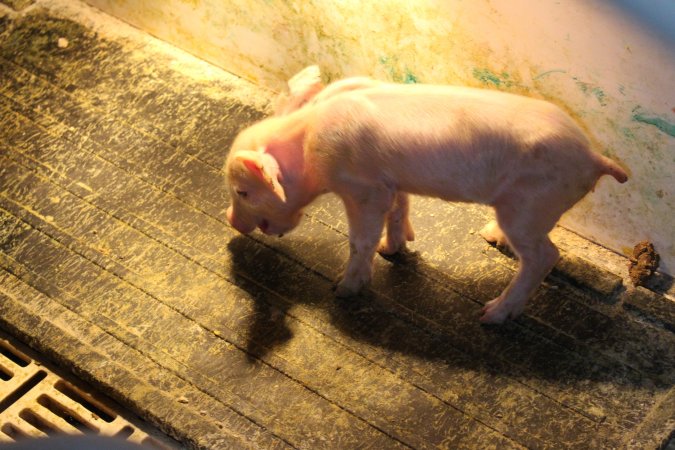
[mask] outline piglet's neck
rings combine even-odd
[[[308,204],[321,193],[321,189],[317,182],[310,176],[311,171],[306,170],[304,150],[304,141],[308,125],[309,108],[304,108],[288,115],[271,119],[276,122],[273,127],[277,129],[270,136],[264,151],[274,157],[279,167],[280,175],[280,182],[284,188],[288,197],[300,206]]]

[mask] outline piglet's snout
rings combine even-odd
[[[264,233],[268,233],[267,232],[269,228],[269,223],[267,220],[263,219],[259,224],[258,226],[260,230]]]
[[[251,232],[255,229],[256,225],[255,224],[251,225],[245,224],[238,220],[236,215],[231,205],[227,210],[226,216],[229,223],[234,228],[239,232],[243,234],[247,234]]]

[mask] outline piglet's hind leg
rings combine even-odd
[[[505,290],[495,299],[487,303],[482,311],[481,322],[495,324],[502,323],[507,319],[516,317],[522,313],[528,300],[556,263],[559,257],[559,252],[553,243],[549,240],[548,234],[560,216],[558,212],[516,207],[507,209],[497,209],[499,227],[507,238],[511,248],[516,254],[519,260],[519,267],[517,273]]]
[[[487,303],[482,311],[481,322],[497,324],[502,323],[507,319],[515,318],[523,312],[526,302],[550,271],[558,260],[559,254],[557,249],[547,236],[533,243],[528,244],[528,248],[516,250],[520,259],[518,272],[505,290],[495,299]]]
[[[386,229],[385,236],[381,239],[377,251],[383,255],[392,255],[405,249],[407,241],[414,241],[414,231],[409,219],[409,197],[407,193],[401,192],[397,192],[393,205],[386,218]]]

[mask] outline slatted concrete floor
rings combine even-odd
[[[347,257],[346,224],[338,200],[327,196],[308,212],[301,228],[282,239],[239,235],[225,223],[227,199],[220,170],[230,142],[241,127],[264,116],[263,103],[270,95],[95,12],[74,19],[68,7],[55,12],[35,8],[21,14],[5,14],[0,24],[0,327],[56,360],[187,445],[205,448],[658,448],[665,445],[675,426],[675,323],[672,302],[648,291],[621,287],[621,279],[567,257],[537,293],[522,318],[498,328],[478,325],[479,307],[499,293],[513,274],[515,262],[488,246],[475,233],[490,214],[486,209],[415,198],[413,220],[418,238],[410,255],[391,262],[378,257],[371,292],[351,300],[335,300],[331,288]],[[600,274],[570,283],[562,274],[576,271]]]
[[[153,427],[140,421],[128,412],[70,375],[56,371],[40,357],[0,330],[0,444],[22,443],[29,438],[38,439],[53,438],[61,434],[99,436],[135,443],[151,449],[164,450],[179,448],[179,444],[157,432]],[[37,441],[43,445],[46,441]],[[113,443],[118,441],[103,441]]]

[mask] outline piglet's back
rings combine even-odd
[[[569,159],[568,164],[583,163],[588,151],[588,141],[579,127],[559,107],[540,100],[494,91],[449,86],[385,84],[379,87],[360,90],[340,95],[320,106],[317,112],[309,141],[328,174],[345,172],[368,181],[378,177],[402,190],[417,194],[437,196],[449,200],[489,203],[493,194],[506,177],[514,176],[536,147],[540,153],[544,142],[546,152],[571,152],[559,160]]]

